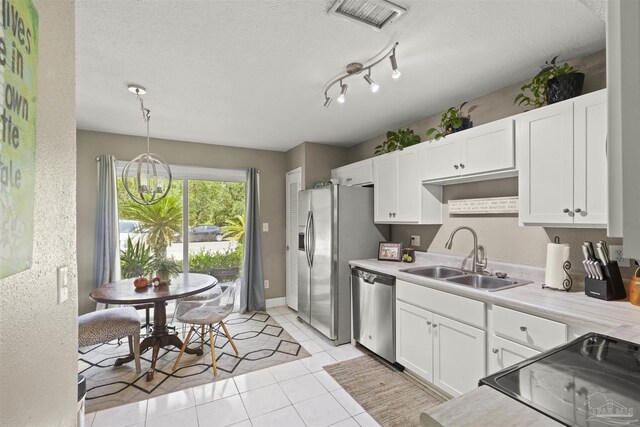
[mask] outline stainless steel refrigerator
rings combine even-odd
[[[351,338],[351,300],[349,260],[377,257],[378,243],[387,239],[389,233],[386,225],[375,225],[373,219],[373,189],[369,188],[332,185],[323,188],[301,191],[298,195],[298,317],[338,345],[349,342]]]

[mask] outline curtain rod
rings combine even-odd
[[[215,168],[218,169],[223,169],[240,170],[246,170],[249,168],[227,168],[221,167],[223,168]],[[98,162],[100,161],[100,156],[96,156],[95,161]],[[196,167],[202,167],[206,168],[206,166],[193,166]],[[258,171],[256,172],[261,173],[261,170],[259,169],[256,170]]]

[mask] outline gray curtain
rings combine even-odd
[[[259,198],[259,170],[252,168],[247,171],[246,194],[246,216],[242,283],[240,291],[240,312],[245,313],[249,311],[258,311],[266,309],[264,290],[261,245],[260,209]]]
[[[118,216],[115,157],[107,155],[99,155],[97,163],[97,209],[95,243],[94,274],[94,288],[106,283],[120,280],[120,260]],[[98,308],[104,308],[103,304],[98,304]]]

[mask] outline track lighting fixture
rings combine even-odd
[[[362,63],[356,62],[348,64],[346,68],[346,74],[339,77],[327,84],[324,93],[325,98],[324,107],[327,108],[333,99],[328,94],[329,90],[336,84],[339,83],[340,87],[340,93],[337,98],[337,102],[341,104],[345,103],[345,98],[347,90],[347,85],[342,81],[348,78],[366,71],[363,77],[370,86],[371,91],[374,93],[378,91],[380,87],[371,77],[371,69],[387,58],[390,59],[392,70],[392,78],[397,79],[402,75],[398,69],[396,54],[396,49],[399,44],[397,41],[390,50],[384,55],[365,67]]]
[[[345,84],[341,83],[341,90],[340,94],[337,98],[337,102],[342,104],[343,103],[345,102],[345,97],[347,90],[348,86]]]
[[[364,78],[370,86],[371,90],[372,93],[376,93],[379,89],[379,85],[377,84],[371,79],[370,74],[366,75],[365,74]]]

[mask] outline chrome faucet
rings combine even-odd
[[[460,230],[465,229],[471,232],[473,239],[473,243],[474,245],[472,262],[473,264],[472,268],[473,272],[483,273],[487,265],[487,261],[485,257],[484,246],[478,246],[478,241],[476,232],[471,228],[467,226],[461,226],[454,229],[451,233],[448,240],[445,244],[445,248],[451,250],[454,235]],[[480,250],[482,254],[479,261],[478,259],[478,254]]]

